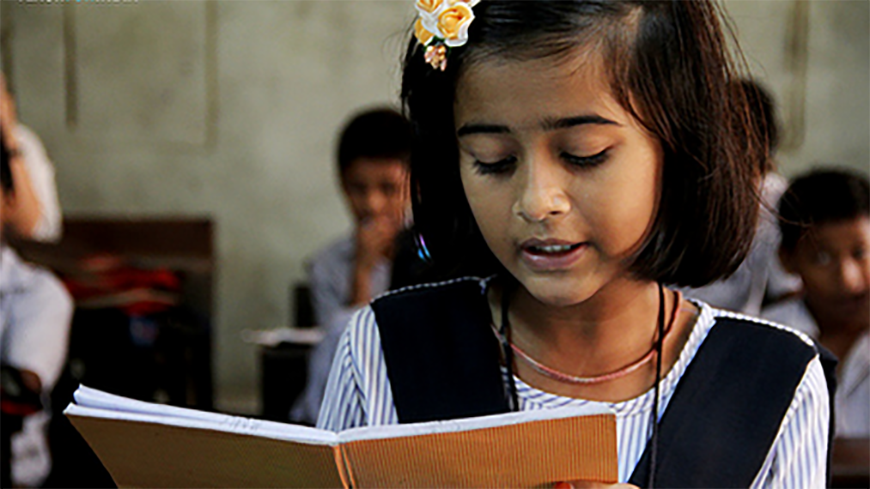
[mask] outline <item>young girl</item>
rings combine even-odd
[[[805,336],[688,301],[662,285],[699,286],[728,275],[740,264],[751,242],[758,205],[753,190],[766,145],[756,138],[744,95],[727,88],[734,75],[713,1],[649,1],[479,2],[418,0],[419,19],[406,57],[401,95],[419,137],[411,158],[415,223],[437,266],[459,278],[384,295],[352,319],[335,358],[317,425],[331,430],[603,402],[616,412],[620,482],[668,487],[821,487],[825,484],[830,400],[819,355]]]

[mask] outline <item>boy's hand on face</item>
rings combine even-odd
[[[401,227],[401,220],[386,216],[378,216],[363,220],[357,228],[356,251],[356,259],[357,269],[362,268],[370,270],[382,259],[392,259],[395,241]]]
[[[383,259],[392,259],[396,238],[401,228],[401,219],[389,216],[378,216],[364,220],[357,226],[354,268],[349,305],[354,306],[361,306],[366,304],[372,299],[371,286],[371,275],[376,265]]]
[[[0,132],[8,148],[12,151],[17,151],[18,147],[14,129],[17,124],[17,116],[14,101],[11,95],[7,90],[5,80],[2,74],[0,74]]]

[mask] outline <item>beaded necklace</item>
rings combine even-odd
[[[492,325],[493,330],[502,344],[508,344],[513,352],[525,361],[536,371],[545,376],[564,383],[588,385],[605,382],[626,376],[648,363],[656,354],[656,342],[654,342],[650,349],[644,356],[628,365],[612,372],[595,376],[587,377],[576,376],[559,371],[536,360],[515,344],[507,339],[504,335],[509,334],[509,330],[505,333],[500,332]],[[679,310],[677,306],[682,299],[680,291],[675,291],[675,305],[662,339],[666,337],[672,328]]]

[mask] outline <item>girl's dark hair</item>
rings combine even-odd
[[[685,286],[700,286],[730,275],[744,259],[754,234],[759,205],[756,188],[768,149],[747,104],[746,94],[733,88],[737,77],[718,9],[713,1],[576,0],[572,1],[484,1],[475,6],[467,44],[450,50],[446,71],[433,70],[424,60],[424,49],[412,37],[405,57],[402,88],[403,106],[417,134],[411,158],[412,203],[416,225],[437,265],[446,276],[460,274],[486,275],[504,271],[486,245],[472,215],[461,184],[453,112],[456,84],[468,66],[488,59],[523,60],[544,57],[567,61],[576,48],[597,49],[606,63],[613,97],[661,142],[664,152],[662,198],[650,232],[629,265],[638,278]]]
[[[867,177],[846,169],[829,168],[813,170],[794,179],[779,202],[780,228],[782,236],[781,247],[786,250],[794,250],[797,244],[813,227],[824,224],[870,216],[870,184]]]

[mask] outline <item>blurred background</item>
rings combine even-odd
[[[203,230],[200,258],[211,259],[211,301],[207,306],[212,331],[214,399],[217,406],[232,411],[256,413],[258,392],[256,348],[241,341],[240,332],[247,328],[268,328],[288,323],[292,307],[289,286],[303,276],[303,260],[331,238],[347,229],[349,221],[337,185],[333,145],[339,128],[351,112],[361,107],[397,101],[399,59],[414,6],[405,2],[237,1],[39,2],[2,1],[2,66],[18,103],[19,119],[40,135],[55,165],[59,199],[67,218],[194,220],[210,222],[210,231]],[[197,252],[173,249],[188,258]],[[188,260],[180,265],[196,267],[203,264]]]

